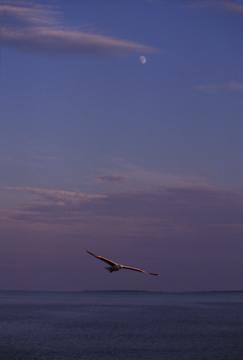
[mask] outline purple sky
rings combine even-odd
[[[243,1],[224,0],[206,1],[167,0],[101,1],[97,0],[81,1],[70,0],[6,1],[0,0],[0,262],[0,289],[61,290],[106,289],[143,289],[168,291],[242,289],[243,267],[243,168],[242,164],[243,144],[243,78],[242,74],[243,52]],[[104,265],[86,254],[86,249],[121,262],[161,273],[160,279],[126,271],[111,274],[104,270]]]

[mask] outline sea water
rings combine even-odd
[[[243,360],[243,293],[206,293],[174,294],[143,292],[82,292],[78,293],[26,292],[0,292],[0,360],[110,360],[206,360]]]

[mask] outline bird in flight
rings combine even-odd
[[[109,259],[102,256],[95,255],[95,254],[87,250],[87,253],[92,256],[108,264],[109,266],[105,268],[110,272],[119,271],[119,270],[124,269],[130,270],[142,273],[155,276],[159,276],[161,274],[148,272],[143,269],[137,268],[132,266],[124,265],[117,263]]]

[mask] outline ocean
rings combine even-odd
[[[0,293],[0,360],[7,360],[146,360],[243,360],[243,293],[239,292],[191,293],[176,294],[145,292],[87,292],[73,293],[51,292],[23,292],[5,291]]]

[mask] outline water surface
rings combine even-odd
[[[107,360],[111,359],[138,360],[243,360],[243,293],[205,293],[175,294],[140,292],[123,292],[83,292],[79,293],[43,292],[0,292],[0,359],[5,360]]]

